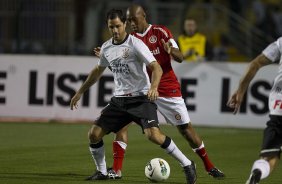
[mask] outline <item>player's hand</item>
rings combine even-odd
[[[171,54],[172,44],[170,41],[166,42],[165,41],[164,39],[161,39],[161,41],[165,51],[169,54]]]
[[[227,106],[233,109],[234,109],[233,114],[236,114],[238,111],[242,102],[243,96],[244,95],[239,94],[241,93],[235,92],[231,97],[227,103]]]
[[[158,90],[156,89],[154,89],[150,88],[147,95],[149,100],[151,101],[155,101],[159,96]]]
[[[81,97],[81,94],[80,93],[76,93],[72,98],[70,103],[70,107],[72,111],[75,107],[76,110],[78,108],[78,104],[77,104]]]
[[[100,57],[100,53],[101,49],[100,47],[97,47],[93,49],[94,54],[98,57]]]
[[[188,50],[185,54],[186,57],[189,57],[195,54],[196,54],[195,50],[196,49],[192,48]]]

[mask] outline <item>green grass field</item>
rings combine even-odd
[[[81,184],[94,183],[87,181],[83,181],[85,177],[93,173],[95,166],[89,153],[87,134],[90,124],[72,124],[50,123],[0,123],[0,184]],[[198,184],[243,184],[247,178],[253,162],[257,158],[260,147],[262,135],[262,130],[252,130],[228,128],[213,128],[195,127],[205,142],[210,158],[218,168],[225,172],[227,177],[223,180],[216,180],[207,175],[203,168],[202,162],[198,156],[192,152],[190,148],[174,127],[170,126],[161,126],[162,130],[173,139],[185,154],[197,163]],[[139,127],[135,125],[131,125],[129,132],[129,143],[124,164],[123,176],[123,180],[114,180],[100,181],[94,182],[104,184],[113,183],[119,184],[150,183],[144,176],[144,169],[145,165],[151,158],[158,157],[164,158],[170,164],[171,170],[171,177],[164,183],[171,184],[180,184],[185,183],[184,174],[181,169],[180,165],[160,148],[146,140]],[[282,168],[278,167],[267,180],[261,182],[266,184],[281,184],[282,180],[281,176]],[[106,145],[106,156],[108,167],[112,165],[111,146],[113,135],[111,134],[105,137],[104,141]]]

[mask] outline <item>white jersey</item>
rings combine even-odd
[[[264,49],[262,53],[270,60],[274,63],[275,62],[279,62],[279,66],[278,73],[275,78],[274,81],[274,83],[269,96],[269,106],[270,114],[273,115],[282,115],[282,59],[281,55],[282,51],[282,38],[281,36],[278,40],[272,43],[265,49]]]
[[[107,41],[102,45],[101,49],[100,60],[98,65],[105,67],[110,66],[113,73],[115,85],[114,96],[126,95],[127,94],[132,94],[132,96],[145,95],[148,91],[150,87],[150,81],[145,66],[156,60],[153,55],[145,44],[140,40],[136,38],[131,35],[127,35],[127,36],[123,42],[119,44],[114,44],[112,38]]]

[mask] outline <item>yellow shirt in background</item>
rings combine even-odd
[[[184,35],[180,35],[178,38],[178,43],[181,51],[184,56],[185,56],[188,51],[191,50],[192,54],[191,56],[183,58],[187,61],[198,61],[199,55],[201,59],[202,58],[205,57],[206,40],[206,36],[200,33],[197,33],[191,37]]]

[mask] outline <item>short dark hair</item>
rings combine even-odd
[[[122,10],[116,9],[110,9],[112,10],[108,11],[106,18],[106,23],[109,22],[107,21],[112,19],[119,18],[124,24],[126,20],[126,18]]]

